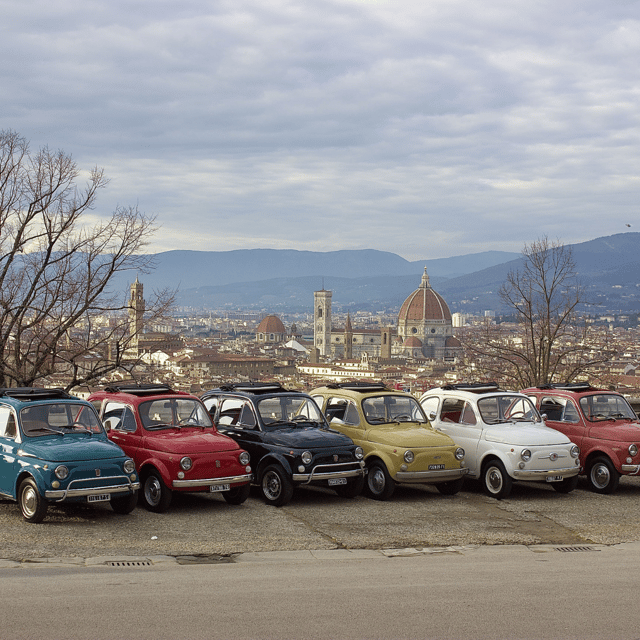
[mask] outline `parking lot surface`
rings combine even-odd
[[[443,496],[434,488],[426,486],[399,486],[391,501],[379,502],[361,496],[351,500],[340,498],[328,489],[297,489],[292,501],[282,509],[266,505],[254,494],[241,506],[228,506],[220,496],[204,494],[177,494],[169,511],[163,514],[151,513],[139,507],[127,516],[114,514],[108,506],[51,506],[47,517],[42,524],[29,524],[23,521],[16,503],[0,500],[0,558],[14,560],[58,557],[135,556],[162,555],[200,559],[220,559],[248,552],[323,549],[379,549],[435,547],[461,545],[551,544],[555,545],[608,544],[640,541],[640,478],[623,477],[617,492],[609,496],[591,493],[582,477],[578,489],[565,496],[542,484],[515,484],[512,495],[502,502],[486,496],[471,482],[456,496]]]

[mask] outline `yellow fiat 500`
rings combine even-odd
[[[389,499],[394,492],[396,483],[419,484],[434,484],[443,495],[454,495],[461,489],[464,475],[469,471],[464,465],[464,450],[456,445],[451,438],[433,429],[416,399],[404,392],[392,390],[381,384],[361,382],[349,382],[329,385],[315,389],[309,393],[322,409],[332,428],[348,436],[364,450],[368,472],[365,490],[370,497],[379,500]]]

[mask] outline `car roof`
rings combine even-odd
[[[550,392],[559,395],[566,395],[575,396],[594,392],[615,394],[616,395],[621,395],[615,391],[606,390],[591,386],[589,382],[580,382],[578,383],[552,383],[535,387],[531,387],[522,391],[525,393],[539,393]]]
[[[18,407],[22,405],[39,404],[44,404],[54,402],[69,401],[85,403],[86,401],[70,394],[61,388],[47,388],[20,387],[16,388],[0,388],[0,399],[7,402],[12,405]]]
[[[200,395],[203,400],[212,395],[217,395],[223,393],[231,393],[247,397],[262,396],[276,396],[285,394],[302,395],[309,395],[304,392],[285,388],[278,382],[244,382],[240,383],[230,383],[224,384],[217,388],[209,390]]]
[[[514,391],[501,389],[495,382],[488,383],[460,383],[447,385],[430,389],[423,394],[422,398],[435,393],[446,395],[452,394],[469,399],[477,399],[481,397],[503,396],[505,395],[522,397],[525,393]]]
[[[398,395],[408,397],[413,397],[412,395],[404,391],[389,388],[383,383],[379,383],[355,381],[349,382],[331,383],[315,389],[311,393],[319,392],[339,394],[356,397],[364,397],[368,395]]]
[[[110,384],[100,391],[94,393],[91,397],[94,398],[116,397],[140,402],[153,399],[158,399],[170,397],[185,397],[198,398],[195,396],[183,391],[174,390],[168,384],[156,383],[150,383],[140,384],[131,382]]]

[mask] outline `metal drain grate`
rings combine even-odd
[[[148,560],[142,561],[110,561],[106,563],[108,566],[117,567],[135,567],[148,566],[152,566],[152,562]]]
[[[570,546],[568,547],[556,547],[555,550],[562,552],[581,552],[592,551],[596,551],[598,550],[588,546]]]

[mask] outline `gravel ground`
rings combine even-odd
[[[471,482],[457,496],[443,496],[431,487],[399,487],[391,501],[379,502],[362,497],[351,500],[341,499],[331,491],[320,489],[298,489],[290,504],[280,509],[265,505],[255,494],[242,506],[229,506],[219,496],[204,494],[183,494],[176,497],[170,510],[164,514],[154,514],[139,508],[126,517],[114,514],[109,507],[51,507],[48,516],[41,525],[24,523],[15,502],[0,500],[0,558],[15,560],[58,557],[139,556],[158,555],[207,557],[232,555],[247,552],[346,548],[351,549],[376,549],[436,547],[457,545],[550,544],[560,545],[605,544],[640,541],[640,478],[622,478],[618,492],[610,496],[597,495],[589,491],[583,478],[577,490],[567,495],[558,494],[549,486],[537,484],[515,484],[510,499],[499,501],[487,497]]]

